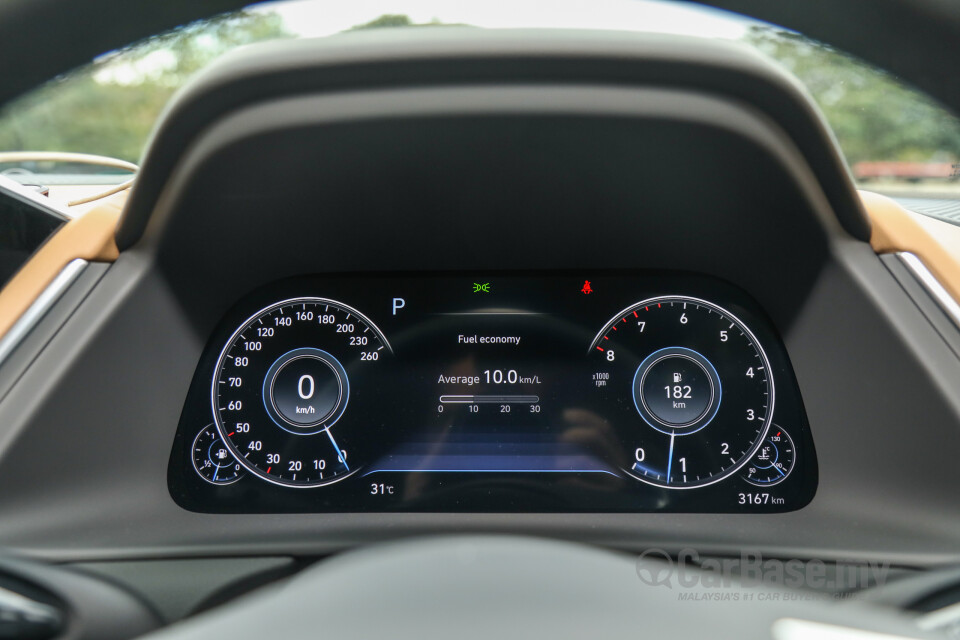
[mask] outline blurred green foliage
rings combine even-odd
[[[363,24],[355,26],[352,30],[365,30],[383,28],[404,27],[413,26],[413,23],[408,16],[401,14],[385,14],[381,16]]]
[[[101,154],[136,162],[163,109],[175,91],[197,71],[223,53],[243,44],[288,37],[280,17],[269,13],[240,11],[223,15],[141,41],[58,78],[0,110],[0,150],[72,151]],[[960,160],[960,123],[933,101],[899,83],[896,79],[836,50],[798,35],[770,27],[751,27],[744,40],[783,65],[803,83],[824,112],[850,164],[863,160],[900,160],[938,162]],[[437,25],[442,23],[415,24],[404,14],[385,14],[352,30]]]
[[[288,37],[277,15],[239,11],[197,22],[173,31],[141,41],[55,79],[7,106],[0,113],[0,150],[68,151],[99,154],[137,162],[152,129],[173,93],[197,71],[225,52],[243,44]]]
[[[402,27],[465,26],[471,26],[457,23],[443,22],[436,19],[432,21],[423,23],[414,23],[407,15],[399,14],[385,14],[366,23],[354,26],[348,31],[356,31],[385,28]]]
[[[905,86],[893,77],[835,49],[797,34],[769,27],[752,27],[746,37],[746,41],[779,63],[798,78],[821,108],[850,165],[865,160],[895,160],[925,162],[950,162],[960,160],[960,122],[932,99]]]

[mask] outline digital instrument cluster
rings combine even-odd
[[[341,276],[292,279],[255,292],[240,302],[214,332],[194,376],[171,454],[168,477],[171,494],[182,507],[201,512],[347,512],[370,511],[499,512],[777,512],[797,509],[811,501],[817,486],[816,456],[799,393],[783,344],[754,302],[737,288],[709,278],[665,273],[552,274],[536,275]]]

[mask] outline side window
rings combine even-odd
[[[65,218],[44,204],[41,197],[31,197],[26,188],[8,179],[0,178],[0,287],[6,284],[46,240],[65,222]]]
[[[761,25],[752,25],[743,39],[778,62],[802,82],[822,110],[858,183],[871,190],[888,192],[892,195],[928,196],[935,193],[955,197],[960,195],[960,121],[932,99],[900,82],[894,77],[838,50],[795,33]]]

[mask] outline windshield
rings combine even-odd
[[[856,181],[872,190],[899,196],[960,198],[960,123],[937,103],[886,74],[832,48],[792,32],[723,12],[688,4],[643,0],[560,1],[551,3],[549,11],[537,0],[516,0],[510,4],[455,2],[447,0],[356,0],[345,4],[319,0],[301,0],[263,4],[191,24],[105,55],[15,101],[0,111],[0,151],[71,152],[102,155],[130,163],[139,162],[149,135],[169,99],[192,75],[228,50],[248,43],[281,38],[328,36],[351,30],[442,27],[452,25],[486,28],[587,28],[682,34],[738,41],[753,47],[782,65],[803,83],[822,110],[839,143]],[[127,180],[121,162],[108,167],[51,156],[0,153],[0,171],[22,182],[90,190]]]

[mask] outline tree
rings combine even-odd
[[[828,46],[795,33],[768,27],[755,27],[746,36],[747,41],[778,62],[799,79],[820,107],[850,164],[865,160],[895,160],[933,162],[947,162],[960,160],[960,123],[940,105],[921,93],[910,89],[893,76]]]
[[[59,77],[8,105],[0,113],[0,150],[74,151],[100,154],[137,162],[149,134],[172,95],[197,71],[225,52],[243,44],[287,36],[278,15],[238,11],[193,23],[166,33],[146,39],[96,60],[92,63]]]
[[[287,37],[280,16],[271,13],[239,11],[200,21],[144,40],[62,76],[0,110],[0,150],[43,150],[97,153],[136,162],[160,114],[176,90],[219,55],[242,44]],[[896,78],[830,47],[789,31],[754,25],[744,39],[782,65],[800,80],[821,108],[850,164],[863,160],[898,160],[954,162],[960,160],[960,123],[934,101],[900,83]],[[385,14],[350,31],[402,27],[444,26],[440,22],[414,23],[407,15]]]
[[[353,26],[350,31],[365,30],[383,28],[406,27],[415,25],[408,16],[400,14],[385,14],[364,24]]]
[[[384,14],[366,23],[354,26],[347,31],[356,31],[385,28],[408,27],[466,26],[470,25],[454,23],[445,23],[435,19],[429,22],[423,23],[416,23],[411,20],[409,16],[401,14]]]

